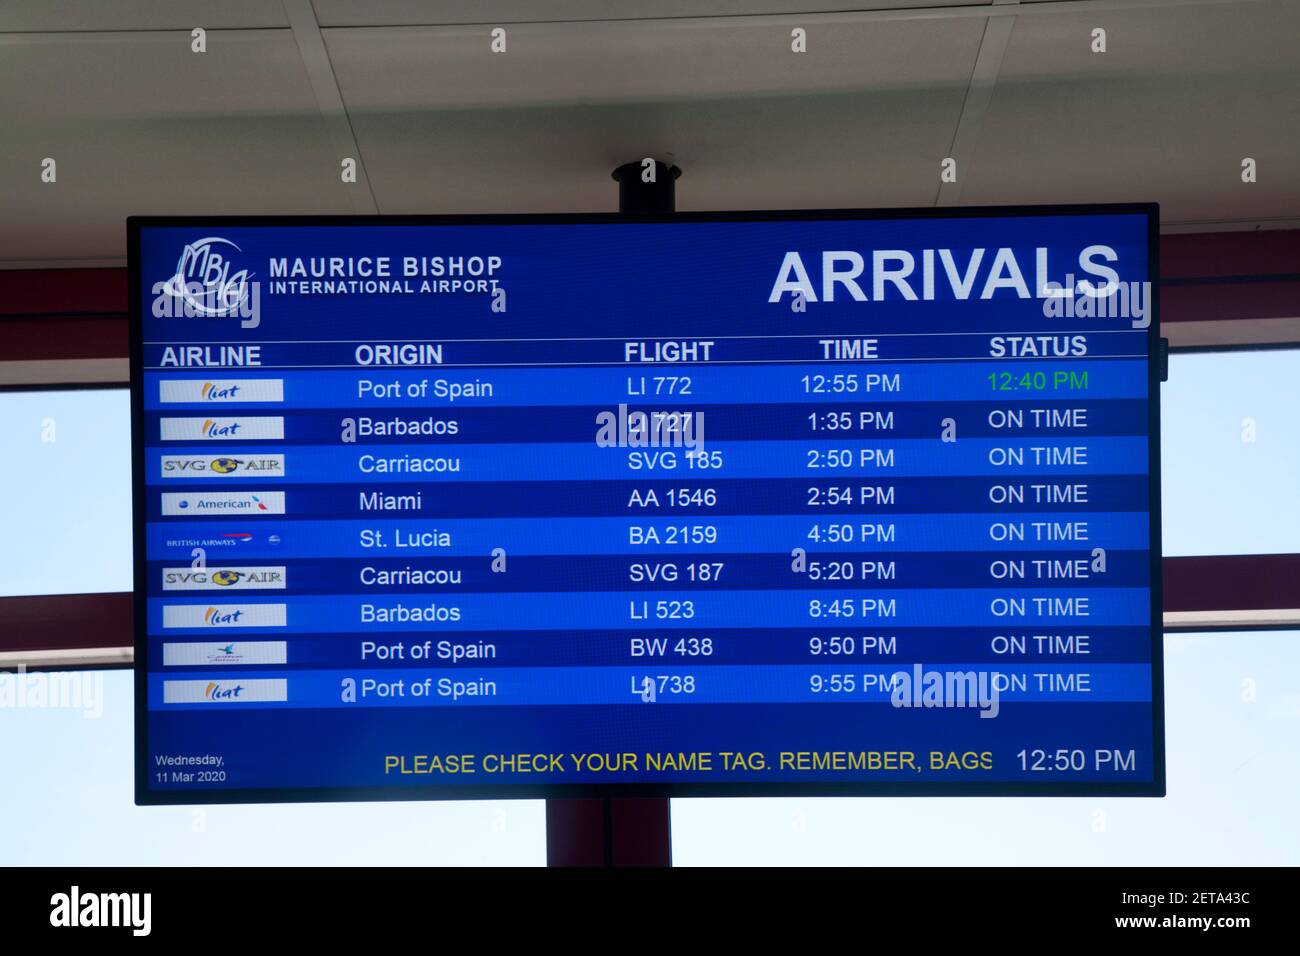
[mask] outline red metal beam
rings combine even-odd
[[[1162,236],[1160,242],[1160,268],[1162,281],[1234,277],[1253,277],[1289,274],[1294,276],[1300,269],[1300,230],[1273,230],[1267,231],[1176,234]]]
[[[671,845],[669,800],[661,798],[636,799],[632,798],[604,799],[546,800],[547,866],[560,867],[667,867],[671,865]]]
[[[66,650],[72,649],[129,647],[133,645],[132,592],[101,593],[0,597],[0,652]]]
[[[1163,559],[1164,610],[1168,613],[1286,609],[1300,609],[1300,554],[1232,555],[1169,557]]]
[[[55,362],[88,359],[126,359],[128,348],[128,328],[125,317],[103,316],[32,316],[18,318],[0,317],[0,361]],[[66,384],[56,380],[45,384]]]
[[[123,268],[72,268],[68,269],[38,269],[0,270],[0,317],[25,316],[114,314],[123,321],[128,308],[127,270]]]

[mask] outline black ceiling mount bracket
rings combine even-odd
[[[667,213],[675,211],[675,182],[682,174],[681,168],[653,159],[653,174],[647,159],[626,163],[616,168],[611,175],[619,184],[619,212],[624,214]]]

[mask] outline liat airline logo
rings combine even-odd
[[[231,241],[217,237],[205,237],[186,245],[182,250],[174,275],[165,283],[163,294],[182,301],[188,314],[209,317],[226,317],[246,314],[249,306],[252,273],[245,269],[232,272],[231,251],[240,252],[240,248]]]
[[[203,421],[202,430],[207,437],[232,437],[236,435],[242,423],[237,421],[221,424],[210,419]]]
[[[204,621],[206,625],[216,627],[237,625],[243,616],[243,610],[228,611],[224,612],[214,607],[209,607],[204,614]]]
[[[237,406],[242,404],[279,403],[284,402],[284,380],[276,378],[165,378],[158,381],[159,402],[164,405],[174,405],[217,404],[225,406]]]
[[[159,422],[159,436],[162,441],[199,441],[243,439],[248,440],[282,440],[284,436],[284,418],[280,416],[234,416],[230,417],[162,417]]]
[[[204,694],[205,699],[212,701],[237,700],[245,688],[241,685],[227,685],[214,681],[207,684]]]
[[[234,401],[241,388],[237,383],[222,387],[217,386],[210,382],[204,382],[200,393],[204,401]]]

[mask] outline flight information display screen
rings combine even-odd
[[[1156,206],[609,216],[130,219],[135,495],[137,798],[138,803],[651,794],[1163,794],[1164,787],[1159,574]]]

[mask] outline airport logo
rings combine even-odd
[[[254,457],[218,457],[191,455],[162,455],[161,460],[161,475],[165,478],[262,477],[283,477],[285,473],[285,455],[274,454]]]
[[[181,403],[236,403],[283,402],[283,379],[243,379],[209,380],[194,379],[190,380],[163,380],[159,382],[159,401],[164,404]]]
[[[187,666],[274,665],[287,663],[287,641],[252,641],[246,642],[212,643],[163,643],[163,663],[164,667]]]
[[[163,516],[204,515],[217,514],[221,515],[242,514],[284,515],[285,511],[285,493],[281,491],[260,491],[256,492],[225,492],[161,493],[162,512]]]
[[[240,418],[161,418],[160,436],[163,441],[246,440],[284,439],[284,417],[248,417]]]
[[[201,703],[226,704],[256,702],[287,702],[287,680],[282,678],[274,679],[251,679],[238,681],[190,680],[167,680],[163,682],[163,703],[168,704],[192,704]]]
[[[286,586],[286,569],[282,566],[269,567],[241,567],[171,568],[163,570],[163,589],[167,591],[192,590],[283,590]]]
[[[273,604],[189,605],[163,605],[163,629],[186,628],[223,629],[239,628],[286,627],[286,604]]]
[[[154,284],[153,317],[241,318],[241,327],[254,328],[260,324],[260,284],[252,279],[253,274],[246,269],[233,270],[232,254],[242,252],[236,244],[224,238],[212,236],[199,239],[183,247],[174,273],[168,280]]]

